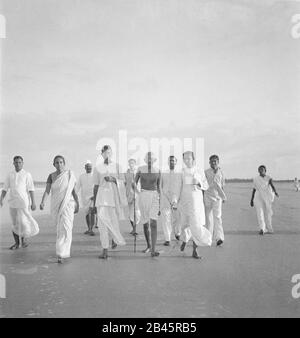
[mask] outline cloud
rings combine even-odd
[[[44,177],[51,169],[51,158],[58,153],[65,154],[71,167],[80,172],[83,159],[96,157],[96,145],[99,138],[117,135],[119,129],[127,129],[129,137],[205,137],[206,156],[213,152],[219,153],[229,176],[249,176],[256,168],[256,162],[269,161],[278,176],[286,178],[292,173],[284,164],[284,158],[296,168],[299,140],[299,42],[290,38],[290,17],[296,7],[294,3],[278,1],[214,1],[182,0],[100,1],[45,1],[29,0],[25,3],[4,1],[8,27],[7,39],[3,43],[3,76],[2,153],[1,174],[9,169],[11,156],[16,153],[24,154],[32,166],[36,177]]]

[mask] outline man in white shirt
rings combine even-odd
[[[166,173],[162,173],[161,188],[161,221],[165,239],[164,246],[170,246],[171,236],[172,231],[174,228],[175,237],[178,241],[180,238],[180,215],[177,206],[178,200],[180,193],[182,177],[182,174],[175,171],[177,160],[175,156],[169,156],[169,167],[170,171]]]
[[[223,189],[225,184],[225,179],[223,174],[219,166],[219,158],[216,154],[209,157],[210,169],[205,170],[205,174],[209,187],[204,193],[204,199],[206,219],[206,226],[211,233],[213,237],[216,241],[217,246],[221,246],[224,241],[224,233],[222,223],[222,204],[226,199],[225,193]]]
[[[85,211],[86,217],[86,222],[89,229],[83,233],[91,236],[95,236],[93,229],[93,227],[96,223],[96,219],[95,208],[93,208],[93,189],[94,185],[92,169],[92,163],[88,160],[85,164],[85,170],[86,172],[80,175],[77,186],[77,193],[81,192],[81,203]]]
[[[35,211],[36,207],[34,193],[34,184],[30,173],[26,172],[23,168],[23,158],[20,156],[14,156],[13,163],[15,170],[9,173],[4,183],[4,185],[0,199],[0,206],[3,207],[3,201],[6,195],[7,191],[10,191],[10,197],[8,201],[10,209],[10,213],[12,221],[12,230],[15,242],[16,243],[9,248],[12,250],[18,249],[22,245],[23,249],[29,245],[26,239],[35,235],[40,231],[37,223],[30,214],[30,208]]]

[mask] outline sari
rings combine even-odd
[[[51,189],[51,215],[55,224],[57,228],[56,249],[56,253],[58,257],[62,258],[66,258],[70,257],[71,244],[72,240],[72,232],[74,216],[75,204],[72,194],[76,181],[74,174],[70,171],[65,171],[60,174],[52,184]]]

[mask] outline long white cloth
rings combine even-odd
[[[74,216],[75,202],[72,196],[72,192],[75,186],[76,180],[74,174],[70,171],[65,171],[56,178],[51,187],[51,214],[55,224],[57,228],[56,251],[57,256],[62,258],[66,258],[70,257],[70,253],[72,240],[72,232]]]
[[[19,236],[26,238],[28,238],[37,235],[39,232],[39,228],[38,224],[32,216],[29,210],[29,208],[10,208],[10,213],[12,221],[13,226],[12,227],[12,231]]]
[[[109,233],[116,244],[120,245],[126,245],[125,240],[120,232],[118,215],[115,207],[105,206],[101,206],[97,208],[97,210],[99,225],[100,241],[103,249],[109,249]]]
[[[9,174],[4,183],[3,190],[8,191],[9,189],[9,199],[10,213],[12,221],[12,231],[16,234],[22,237],[28,238],[34,236],[39,233],[39,228],[38,224],[31,214],[30,209],[30,198],[29,191],[34,191],[34,186],[31,174],[22,169],[19,172],[13,171]]]
[[[253,179],[253,188],[256,189],[256,192],[254,200],[257,198],[261,198],[263,200],[268,203],[272,203],[274,200],[275,195],[272,189],[270,184],[269,184],[271,177],[266,175],[266,176],[263,177],[259,175]]]
[[[275,195],[269,183],[271,178],[271,177],[267,175],[263,177],[259,175],[253,179],[253,187],[256,191],[254,199],[254,204],[256,211],[258,222],[259,228],[265,232],[266,230],[273,231],[272,224],[272,214],[273,216],[272,204]]]
[[[141,213],[141,221],[140,219],[141,224],[145,224],[149,222],[150,222],[151,218],[152,220],[156,220],[158,219],[159,207],[159,196],[157,191],[155,190],[141,190],[141,192],[139,198],[139,206]]]
[[[193,240],[198,246],[210,246],[212,243],[212,236],[209,230],[204,227],[205,221],[205,213],[203,201],[203,194],[202,190],[206,190],[208,186],[204,173],[203,173],[195,167],[190,168],[184,168],[182,175],[182,187],[180,197],[179,208],[181,213],[182,221],[183,240],[187,243],[191,236]],[[193,179],[195,178],[200,182],[201,188],[193,184]],[[186,231],[188,227],[190,231]]]
[[[110,234],[116,243],[120,245],[124,245],[126,244],[124,239],[120,232],[119,224],[119,220],[124,219],[124,207],[128,206],[127,201],[126,192],[124,182],[124,174],[121,173],[119,165],[113,162],[108,164],[100,163],[94,171],[94,184],[99,186],[96,200],[97,212],[99,224],[100,241],[103,248],[106,249],[109,247],[109,239],[108,235]],[[107,182],[105,179],[106,176],[113,176],[116,180],[116,184],[113,182]]]

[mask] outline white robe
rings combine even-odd
[[[205,223],[205,212],[203,200],[203,194],[202,190],[206,190],[208,187],[207,181],[205,175],[195,167],[190,168],[184,168],[182,175],[182,185],[180,197],[179,208],[181,213],[182,223],[183,237],[183,241],[187,243],[191,236],[193,240],[198,246],[210,246],[212,243],[212,236],[209,230],[204,227]],[[194,177],[201,183],[201,188],[192,184]]]
[[[65,171],[58,176],[51,186],[51,215],[57,228],[56,251],[57,256],[62,258],[66,258],[70,257],[70,253],[72,240],[72,232],[74,216],[75,204],[72,194],[76,181],[74,174],[70,171]]]
[[[124,207],[128,205],[127,202],[126,192],[124,184],[124,175],[120,173],[119,165],[113,162],[108,164],[100,163],[94,171],[94,184],[99,186],[96,198],[97,213],[99,222],[100,241],[103,249],[108,249],[109,245],[109,232],[114,240],[118,245],[126,245],[125,241],[120,231],[119,224],[119,219],[124,219]],[[113,176],[116,180],[117,184],[104,180],[105,176]]]

